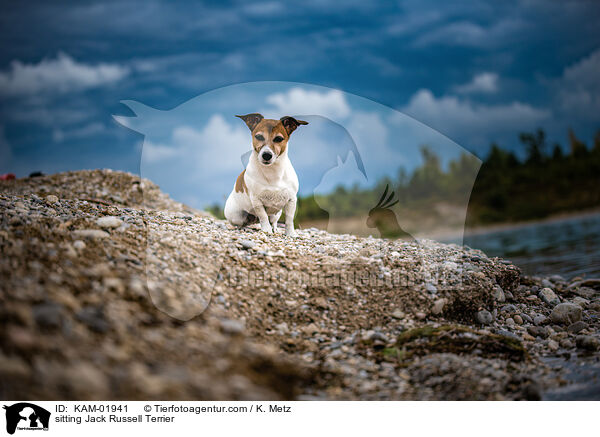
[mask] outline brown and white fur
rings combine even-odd
[[[285,210],[285,234],[292,237],[296,236],[293,223],[296,207],[299,184],[297,175],[288,157],[288,143],[291,133],[300,125],[307,125],[307,122],[287,116],[277,120],[264,118],[261,114],[255,113],[239,116],[246,124],[252,133],[252,152],[247,167],[238,177],[233,189],[226,202],[224,210],[224,214],[227,220],[234,225],[243,226],[248,223],[253,216],[258,218],[262,231],[269,233],[276,232],[278,219]]]

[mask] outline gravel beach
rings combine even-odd
[[[525,277],[509,261],[487,257],[482,251],[426,240],[407,242],[333,234],[315,229],[298,229],[298,239],[285,238],[282,230],[270,236],[255,228],[240,229],[170,199],[154,183],[130,174],[106,170],[91,170],[0,182],[0,312],[0,392],[4,399],[153,399],[248,400],[252,399],[393,400],[484,400],[541,399],[545,392],[567,384],[560,365],[548,366],[548,358],[570,360],[584,357],[597,363],[600,355],[600,278]]]

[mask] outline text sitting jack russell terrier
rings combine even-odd
[[[224,214],[228,221],[234,225],[243,226],[251,222],[253,218],[258,218],[262,230],[269,233],[274,232],[281,214],[285,209],[285,232],[287,236],[295,236],[293,219],[295,214],[299,184],[297,175],[288,157],[288,141],[291,134],[299,125],[307,125],[307,122],[288,116],[283,117],[279,120],[266,119],[260,114],[255,113],[239,116],[246,124],[252,133],[252,143],[253,149],[247,167],[238,177],[233,189],[226,202],[224,210]]]

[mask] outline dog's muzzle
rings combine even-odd
[[[272,151],[268,149],[262,151],[260,155],[261,161],[263,164],[267,165],[271,164],[274,160],[274,155]]]

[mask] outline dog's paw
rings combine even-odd
[[[266,233],[273,233],[273,230],[270,224],[265,224],[267,225],[261,225],[261,230]]]
[[[286,229],[285,235],[292,238],[296,238],[297,236],[297,235],[296,231],[292,228],[293,229]]]

